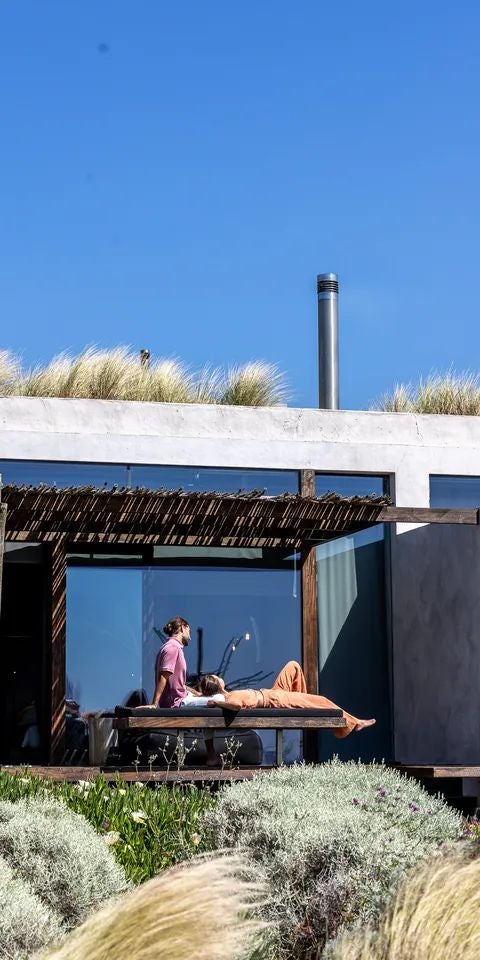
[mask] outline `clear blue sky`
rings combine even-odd
[[[394,383],[453,364],[457,369],[476,366],[480,143],[480,7],[478,2],[387,2],[248,0],[239,5],[218,0],[3,0],[0,9],[1,172],[0,259],[1,345],[22,354],[26,362],[45,360],[63,349],[78,351],[86,344],[146,346],[159,355],[180,356],[193,367],[265,357],[287,372],[297,406],[317,404],[315,274],[333,269],[341,276],[341,405],[361,408]]]

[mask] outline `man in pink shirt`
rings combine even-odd
[[[186,677],[187,667],[183,648],[188,645],[190,638],[190,627],[187,621],[180,617],[176,617],[167,623],[162,630],[169,637],[157,655],[155,670],[155,689],[152,706],[165,708],[180,707],[193,695],[186,685]]]
[[[184,649],[190,641],[190,627],[187,621],[180,617],[175,617],[163,627],[163,633],[167,635],[168,639],[158,653],[155,668],[155,690],[151,707],[174,708],[190,705],[207,706],[209,698],[186,686],[186,678],[187,670]],[[205,731],[204,735],[207,754],[207,765],[216,765],[218,761],[213,742],[213,731]]]

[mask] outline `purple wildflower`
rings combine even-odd
[[[110,825],[110,821],[108,819],[104,819],[102,825],[103,829],[108,829]]]

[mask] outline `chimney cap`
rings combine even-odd
[[[338,294],[339,287],[338,280],[338,275],[335,273],[325,273],[317,275],[317,294]]]

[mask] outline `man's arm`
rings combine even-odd
[[[151,706],[157,708],[159,705],[160,700],[171,673],[170,671],[162,671],[158,673],[158,674],[153,700]]]

